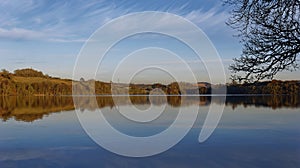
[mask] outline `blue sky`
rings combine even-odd
[[[38,69],[53,76],[58,76],[66,78],[72,78],[72,74],[77,55],[87,39],[101,26],[113,19],[123,15],[135,12],[150,11],[157,11],[168,12],[179,15],[191,21],[204,31],[215,46],[224,64],[228,79],[230,75],[227,69],[233,58],[239,56],[241,52],[241,46],[238,39],[233,36],[236,32],[227,26],[225,23],[229,16],[228,9],[222,5],[222,1],[214,0],[197,0],[187,1],[183,0],[171,1],[152,0],[102,1],[81,1],[75,0],[71,1],[55,0],[51,1],[41,0],[1,0],[0,5],[0,67],[11,71],[20,68],[30,67]],[[108,53],[97,73],[97,79],[109,81],[111,77],[112,68],[127,54],[133,51],[147,46],[154,47],[158,46],[172,50],[185,59],[197,75],[197,80],[202,81],[208,81],[205,69],[195,58],[191,52],[177,42],[167,37],[161,36],[145,35],[130,38],[119,43],[112,51]],[[164,77],[158,78],[146,73],[135,81],[138,82],[149,80],[145,82],[169,82],[163,81]],[[299,73],[295,72],[285,72],[278,75],[276,78],[283,79],[299,79]],[[165,63],[173,67],[175,63],[170,60]],[[183,73],[182,80],[186,80]]]

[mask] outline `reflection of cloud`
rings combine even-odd
[[[59,147],[54,147],[49,149],[52,150],[88,150],[97,149],[97,147],[96,146],[90,147],[92,146],[63,146]]]
[[[97,146],[60,146],[62,147],[58,147],[48,148],[44,150],[38,149],[40,150],[23,150],[5,151],[0,151],[0,160],[1,162],[6,161],[18,161],[35,159],[40,158],[49,158],[53,154],[52,150],[57,151],[61,151],[72,150],[80,152],[80,151],[85,150],[90,150],[97,149]]]
[[[26,160],[37,158],[38,158],[42,157],[46,155],[46,152],[45,152],[38,150],[22,150],[20,151],[8,151],[10,152],[4,151],[0,151],[0,161],[4,161],[11,160],[15,161]]]
[[[1,136],[0,141],[8,141],[15,140],[17,138],[11,137],[2,137]]]

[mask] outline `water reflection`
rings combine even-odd
[[[3,96],[0,99],[0,118],[4,121],[12,118],[19,121],[31,122],[38,119],[42,119],[45,116],[57,112],[74,110],[73,98],[68,96],[62,97],[58,96],[40,97],[25,97]],[[246,106],[265,107],[269,107],[273,109],[282,108],[299,108],[300,106],[299,96],[297,95],[289,96],[291,95],[278,95],[274,96],[268,95],[262,95],[258,96],[227,96],[225,104],[233,109],[239,106],[248,107]],[[122,96],[115,97],[113,98],[109,96],[96,97],[97,103],[92,103],[93,98],[77,99],[78,103],[80,109],[93,111],[98,108],[103,108],[107,107],[114,108],[116,100],[118,105],[127,105],[131,103],[135,105],[145,105],[150,104],[150,98],[153,105],[161,105],[165,103],[165,99],[162,97],[156,96],[149,98],[149,96],[132,96],[128,99]],[[173,107],[197,105],[202,106],[207,106],[212,103],[220,104],[221,100],[217,97],[212,101],[211,96],[168,96],[167,99],[168,104]],[[96,104],[93,106],[90,104]]]
[[[27,97],[3,96],[5,97],[0,97],[0,118],[5,121],[11,118],[13,118],[18,121],[23,121],[30,122],[39,119],[41,119],[46,115],[57,112],[73,110],[74,108],[73,102],[71,97],[53,97],[55,96],[49,97]]]
[[[85,99],[80,104],[80,108],[89,114],[97,114],[93,110],[100,107],[102,113],[113,127],[125,134],[140,137],[153,135],[167,129],[177,115],[180,107],[190,109],[196,106],[200,106],[197,119],[191,130],[179,143],[169,150],[161,154],[150,157],[140,158],[131,158],[119,156],[104,149],[91,140],[81,126],[74,111],[73,97],[0,97],[0,118],[6,122],[1,122],[0,131],[0,167],[107,167],[239,167],[300,167],[300,147],[300,129],[299,124],[300,118],[298,97],[284,96],[228,96],[222,117],[216,129],[210,138],[202,144],[197,141],[210,105],[218,106],[221,102],[210,97],[167,97],[167,107],[160,117],[148,124],[142,123],[136,123],[126,119],[118,112],[116,105],[111,97],[97,97],[98,106],[90,107],[93,99]],[[161,97],[133,96],[129,100],[121,96],[115,98],[119,105],[124,107],[131,102],[138,108],[145,109],[151,101],[157,107],[165,102]],[[112,138],[112,142],[117,142],[118,138]],[[140,148],[145,150],[148,148]]]

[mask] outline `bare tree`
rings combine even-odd
[[[226,24],[239,31],[239,36],[243,45],[243,51],[240,58],[235,58],[233,64],[228,68],[233,72],[232,79],[242,81],[249,81],[265,79],[272,79],[274,75],[281,71],[286,70],[292,71],[298,68],[297,60],[297,56],[299,56],[300,50],[300,0],[227,0],[226,3],[232,7],[231,13],[231,17]]]

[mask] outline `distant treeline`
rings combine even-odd
[[[239,84],[233,83],[227,85],[227,93],[230,94],[265,94],[280,95],[284,94],[289,95],[299,95],[300,93],[300,81],[289,81],[271,80],[273,81],[268,81],[252,83]]]
[[[195,84],[180,82],[181,83],[174,82],[168,85],[158,83],[152,84],[126,84],[89,80],[85,81],[82,77],[79,81],[73,81],[69,79],[63,79],[52,77],[41,72],[30,68],[17,70],[12,73],[6,70],[0,71],[0,95],[16,95],[20,96],[29,95],[41,95],[39,96],[55,95],[90,94],[104,95],[119,94],[141,95],[156,94],[178,95],[191,94],[211,94],[212,88],[217,90],[225,86],[225,85],[213,85],[208,83],[202,82]],[[281,94],[296,95],[300,94],[300,81],[285,81],[273,80],[263,82],[239,84],[234,82],[226,85],[228,94]],[[72,94],[72,87],[74,87],[78,92]]]

